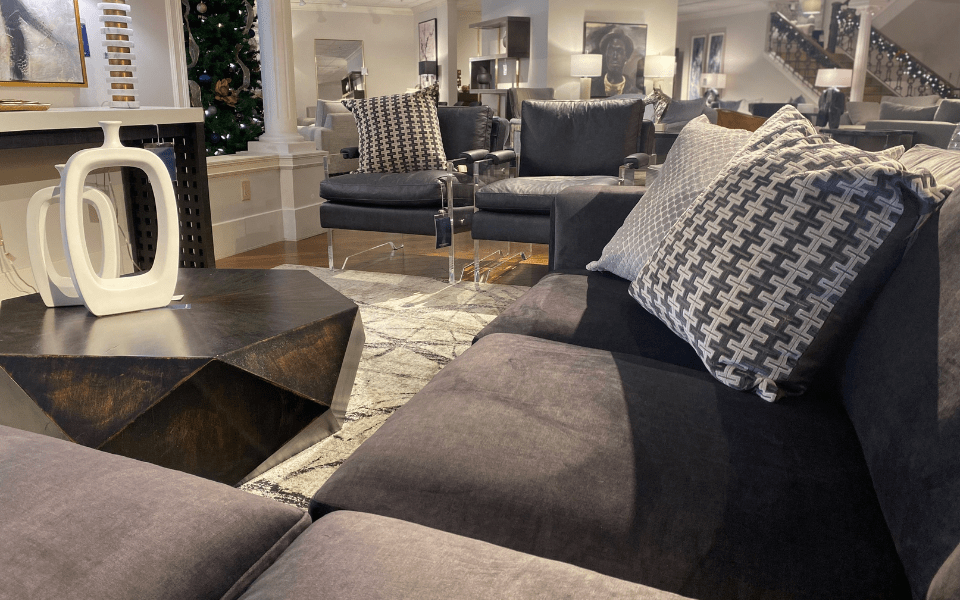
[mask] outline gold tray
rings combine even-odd
[[[19,111],[44,111],[50,108],[51,104],[32,101],[28,101],[4,99],[0,99],[0,112]]]

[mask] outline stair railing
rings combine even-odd
[[[871,32],[867,66],[866,70],[899,96],[915,96],[937,94],[944,98],[960,98],[960,88],[953,85],[877,29],[872,27]],[[831,31],[836,30],[836,48],[853,57],[859,30],[860,18],[854,9],[845,8],[836,12],[836,21],[832,24]]]
[[[807,82],[809,86],[814,87],[817,71],[823,68],[839,68],[838,64],[828,55],[818,43],[798,29],[780,12],[771,13],[768,43],[768,51],[779,59],[799,77]]]

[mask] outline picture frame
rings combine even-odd
[[[646,52],[647,24],[623,23],[584,22],[583,54],[599,54],[603,56],[602,71],[599,76],[591,78],[591,98],[609,97],[622,94],[645,93],[644,78],[644,61]]]
[[[0,0],[0,16],[7,29],[5,36],[0,36],[0,86],[88,87],[78,0]]]
[[[434,18],[418,23],[418,63],[431,62],[436,65],[437,57],[437,19]],[[419,75],[419,81],[421,88],[429,86],[437,80],[437,74],[424,73]]]
[[[691,39],[691,46],[690,59],[688,73],[688,88],[687,99],[693,100],[701,97],[700,90],[700,82],[701,76],[704,72],[707,40],[707,35],[694,35]]]
[[[714,33],[710,34],[707,46],[707,51],[705,63],[706,67],[704,73],[723,73],[723,54],[725,33]]]

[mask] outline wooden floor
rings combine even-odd
[[[334,264],[339,269],[348,255],[347,269],[422,276],[446,280],[448,269],[448,248],[436,249],[433,237],[338,230],[334,232]],[[279,242],[228,257],[216,259],[217,268],[231,268],[268,269],[283,264],[327,267],[327,233],[294,242]],[[494,270],[490,283],[531,286],[547,273],[547,245],[481,241],[481,259],[500,250],[506,256],[522,252],[527,258],[516,257]],[[461,233],[455,237],[457,278],[461,276],[462,269],[473,262],[474,245],[469,233]],[[392,252],[389,246],[368,250],[373,247],[390,241],[404,248]],[[482,265],[491,265],[497,257],[489,257]]]

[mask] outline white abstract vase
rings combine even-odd
[[[64,275],[57,271],[51,256],[50,240],[46,230],[47,215],[50,208],[61,202],[59,185],[40,190],[31,197],[27,207],[26,236],[32,270],[36,281],[36,287],[46,307],[81,305],[83,300],[69,275]],[[117,222],[112,203],[108,197],[97,189],[87,187],[83,189],[82,202],[92,206],[97,212],[101,226],[101,232],[103,253],[99,276],[103,278],[117,278],[119,270],[119,246],[117,238]],[[64,165],[55,165],[62,176]],[[57,236],[57,243],[63,246],[63,237]]]
[[[169,173],[161,159],[147,150],[122,146],[119,137],[120,122],[104,121],[99,123],[105,134],[103,147],[79,151],[70,158],[61,177],[61,224],[70,274],[77,291],[90,312],[99,316],[157,308],[168,305],[175,290],[178,272],[179,246],[179,227],[175,193]],[[134,276],[119,278],[104,278],[94,272],[83,234],[82,209],[85,179],[91,171],[107,167],[134,167],[143,170],[147,175],[155,196],[158,234],[154,263],[149,271]]]

